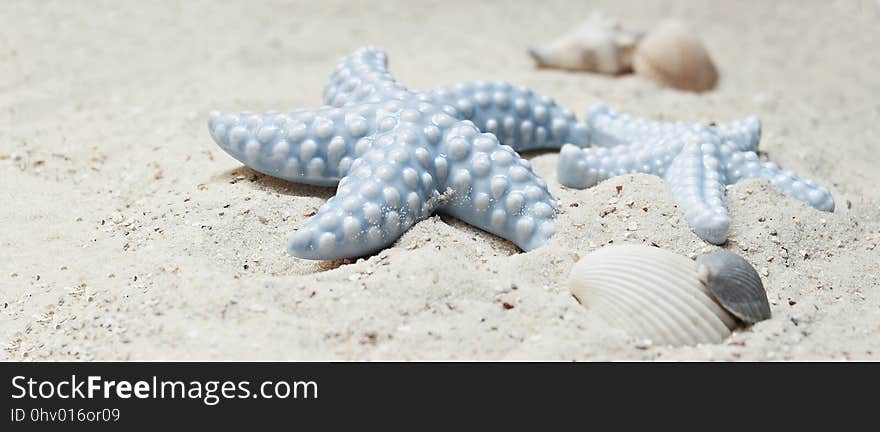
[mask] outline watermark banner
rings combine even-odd
[[[634,418],[630,408],[639,406],[636,418],[662,414],[673,407],[691,412],[713,412],[734,401],[747,401],[757,412],[799,398],[836,394],[836,390],[820,390],[822,384],[868,391],[872,381],[851,379],[870,376],[867,365],[749,364],[730,365],[706,364],[456,363],[0,363],[4,425],[0,430],[139,430],[143,427],[176,428],[187,426],[246,429],[258,424],[287,425],[284,430],[335,430],[351,423],[363,427],[405,425],[407,430],[421,430],[425,425],[454,424],[481,418],[496,426],[519,423],[523,419],[546,415],[546,419],[611,417],[623,420]],[[834,375],[816,373],[817,368],[834,369]],[[757,402],[774,394],[768,403]]]

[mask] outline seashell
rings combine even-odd
[[[637,75],[653,80],[661,84],[675,88],[697,92],[701,92],[713,89],[718,79],[718,72],[703,44],[698,37],[681,22],[673,20],[665,20],[648,32],[640,42],[633,55],[633,67]]]
[[[607,18],[599,14],[594,13],[579,27],[544,46],[528,49],[529,54],[536,62],[538,67],[554,68],[575,71],[588,71],[615,75],[632,72],[632,57],[641,34],[624,30],[617,20]]]
[[[607,322],[624,330],[631,336],[641,340],[650,340],[653,344],[678,346],[721,342],[739,325],[738,314],[749,318],[763,316],[741,306],[741,302],[729,302],[737,313],[729,312],[716,298],[712,291],[701,281],[697,263],[686,257],[657,248],[638,245],[619,245],[602,248],[583,257],[572,269],[569,278],[569,286],[576,299]],[[703,265],[703,275],[726,299],[743,297],[729,292],[738,289],[736,281],[745,280],[739,275],[743,270],[741,263],[732,263],[733,270],[728,269],[733,259],[711,257]],[[754,297],[756,293],[754,281],[746,280],[750,285],[744,292],[746,297]],[[730,281],[726,280],[730,275],[735,275]],[[755,300],[744,302],[751,305]]]
[[[744,322],[750,324],[770,318],[771,314],[769,303],[760,277],[751,264],[739,255],[725,251],[720,251],[700,256],[696,261],[698,277],[713,295],[716,301],[729,312]]]

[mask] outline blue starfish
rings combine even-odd
[[[208,126],[214,140],[229,154],[258,172],[295,182],[338,187],[335,195],[287,241],[289,253],[309,259],[333,259],[364,256],[388,246],[414,224],[436,212],[444,213],[512,241],[526,251],[543,245],[555,233],[556,203],[545,184],[515,150],[559,148],[566,143],[587,145],[587,127],[569,111],[558,107],[551,99],[506,83],[461,83],[424,93],[409,90],[394,80],[387,70],[385,52],[368,46],[343,59],[332,74],[324,90],[325,107],[310,111],[227,114],[212,111]]]
[[[663,123],[641,119],[618,113],[602,105],[597,105],[588,116],[591,144],[599,147],[585,148],[568,145],[563,147],[558,160],[558,177],[561,184],[575,188],[587,188],[609,177],[636,172],[652,174],[662,177],[670,186],[673,196],[682,207],[687,221],[699,237],[713,244],[723,244],[726,240],[731,221],[724,204],[725,186],[746,178],[765,179],[784,193],[820,210],[833,212],[834,202],[830,192],[810,181],[800,178],[790,171],[783,171],[774,163],[760,161],[756,152],[760,137],[760,123],[755,116],[736,122],[713,126],[688,123]]]

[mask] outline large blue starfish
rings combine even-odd
[[[724,204],[725,186],[746,178],[766,179],[783,192],[820,210],[834,211],[834,200],[829,192],[811,181],[800,178],[790,171],[783,171],[774,163],[760,161],[756,152],[760,137],[760,123],[755,116],[741,121],[714,126],[686,123],[662,123],[637,118],[616,112],[602,105],[596,105],[588,116],[590,143],[599,147],[585,148],[569,145],[563,147],[558,160],[558,177],[561,184],[576,188],[586,188],[612,176],[640,172],[660,176],[669,184],[673,196],[683,208],[686,220],[700,238],[715,244],[723,244],[726,240],[731,221]]]
[[[586,145],[588,140],[587,125],[576,120],[572,112],[558,107],[552,99],[506,83],[461,83],[424,93],[411,91],[395,81],[387,71],[384,51],[368,46],[341,60],[324,89],[325,106],[314,111],[226,114],[212,111],[208,125],[213,138],[225,151],[256,171],[295,182],[329,186],[338,184],[337,193],[289,239],[288,251],[295,256],[312,259],[335,259],[367,255],[389,245],[414,224],[436,212],[446,213],[513,242],[526,251],[544,244],[555,231],[556,205],[545,184],[515,150],[559,148],[566,143]]]

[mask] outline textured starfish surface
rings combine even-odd
[[[436,212],[445,213],[513,242],[526,251],[544,244],[555,233],[556,203],[541,180],[515,150],[559,148],[564,144],[586,145],[589,139],[587,124],[577,121],[573,113],[557,106],[552,99],[506,83],[472,82],[437,88],[427,93],[408,90],[388,73],[386,55],[380,48],[366,47],[341,60],[325,87],[323,108],[288,112],[226,114],[212,111],[208,125],[214,141],[229,154],[258,172],[295,182],[329,186],[338,185],[336,195],[288,239],[288,251],[295,256],[312,259],[333,259],[363,256],[389,246],[412,225]]]
[[[690,123],[655,122],[615,112],[603,105],[596,105],[587,116],[591,144],[598,147],[582,148],[571,145],[563,146],[558,163],[558,177],[561,184],[575,188],[586,188],[610,177],[630,173],[647,173],[659,176],[667,182],[675,199],[683,208],[688,223],[699,237],[713,244],[723,244],[726,240],[731,221],[724,203],[725,186],[746,178],[765,179],[784,193],[820,210],[833,211],[834,201],[829,191],[788,171],[783,171],[774,163],[760,161],[756,152],[760,137],[760,123],[755,116],[736,122],[712,126]]]

